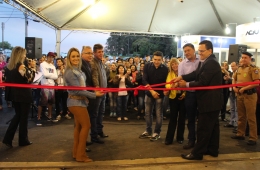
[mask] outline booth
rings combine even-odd
[[[192,43],[195,46],[196,54],[199,54],[197,53],[198,47],[200,42],[204,40],[208,40],[212,42],[213,44],[213,52],[219,62],[220,63],[228,60],[228,57],[229,45],[236,44],[236,40],[235,37],[214,36],[198,35],[188,35],[186,36],[182,36],[180,41],[178,43],[177,56],[181,56],[184,57],[183,51],[182,47],[186,44],[188,43]]]
[[[254,23],[250,23],[239,25],[236,28],[236,44],[243,44],[247,45],[247,51],[253,54],[256,62],[254,63],[258,66],[260,66],[260,61],[259,57],[260,53],[259,54],[260,44],[260,22],[252,22]]]

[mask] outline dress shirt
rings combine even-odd
[[[200,60],[197,58],[193,61],[191,61],[186,58],[185,57],[184,61],[179,64],[178,69],[178,75],[180,76],[188,74],[196,70],[199,64]],[[189,83],[187,81],[186,86],[187,87],[189,87]],[[191,91],[189,92],[196,92],[193,90]]]

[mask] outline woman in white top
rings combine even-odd
[[[116,87],[120,88],[124,88],[131,87],[132,85],[129,75],[126,74],[126,71],[124,66],[123,65],[119,65],[117,68],[117,74],[113,80],[113,84],[114,83]],[[118,92],[117,101],[117,116],[118,116],[117,120],[120,121],[121,121],[122,117],[124,120],[128,120],[127,116],[126,118],[127,102],[128,94],[126,90],[123,90]]]

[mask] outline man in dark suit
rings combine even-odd
[[[81,70],[85,73],[86,77],[86,87],[94,87],[92,79],[91,67],[91,63],[93,59],[93,52],[91,47],[89,46],[83,46],[81,54],[82,58],[82,63]],[[95,99],[87,99],[89,100],[89,104],[87,108],[90,115],[94,113],[95,105]],[[90,118],[91,126],[94,122],[95,124],[95,119],[91,119],[91,116]],[[87,142],[86,145],[88,146],[92,144],[92,142]],[[88,148],[86,148],[86,151],[88,152],[92,151]],[[102,141],[101,142],[102,144]]]
[[[218,117],[223,103],[222,89],[216,89],[212,90],[197,90],[196,94],[198,105],[199,114],[197,128],[197,142],[194,147],[190,154],[181,154],[182,158],[190,160],[203,160],[203,155],[207,154],[216,157],[218,156],[219,142],[219,121]],[[213,53],[213,46],[211,42],[207,40],[203,40],[205,41],[200,42],[198,52],[201,60],[197,69],[191,73],[186,75],[182,75],[173,81],[178,82],[178,87],[192,87],[213,86],[217,86],[222,84],[222,79],[221,68]]]

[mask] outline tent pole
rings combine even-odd
[[[57,29],[56,32],[56,49],[57,57],[60,58],[60,51],[61,37],[61,30]]]
[[[223,30],[224,28],[225,30],[225,25],[224,25],[222,20],[217,10],[213,1],[214,0],[209,0],[210,3],[215,15],[216,15],[217,18],[219,23]]]

